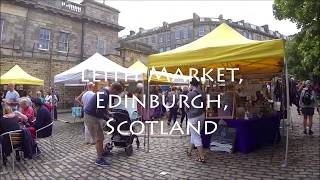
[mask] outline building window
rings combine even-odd
[[[200,26],[199,28],[199,32],[197,33],[199,33],[199,37],[201,37],[205,35],[205,27],[204,26]]]
[[[210,32],[216,28],[216,26],[215,25],[211,25],[210,28]]]
[[[169,51],[171,49],[169,45],[167,48],[166,46],[166,51]]]
[[[183,39],[188,39],[188,29],[186,27],[183,31]]]
[[[175,33],[175,39],[178,40],[180,39],[180,30],[176,30]]]
[[[148,44],[149,42],[149,38],[145,38],[145,43]]]
[[[243,31],[243,37],[244,35],[247,39],[248,37],[248,33],[245,31]]]
[[[164,50],[164,48],[160,48],[159,51],[159,52],[163,52]]]
[[[98,38],[97,45],[97,52],[103,55],[107,54],[106,53],[106,41],[102,39]]]
[[[2,38],[4,27],[4,19],[0,19],[0,40],[2,40]]]
[[[68,44],[69,46],[68,42],[69,34],[64,32],[60,32],[59,36],[58,47],[58,51],[67,52],[68,50]]]
[[[156,43],[156,37],[154,36],[152,36],[152,43]]]
[[[50,30],[45,28],[40,28],[39,39],[39,44],[38,48],[44,50],[49,50],[50,36]]]
[[[188,37],[190,39],[191,39],[193,34],[193,28],[189,28],[188,32],[189,30]]]
[[[159,42],[162,43],[164,42],[164,38],[162,34],[160,34],[159,37]]]
[[[251,32],[245,31],[243,33],[245,37],[249,39],[253,39],[253,36]]]
[[[167,33],[167,42],[170,42],[171,40],[171,33],[169,33],[171,32]]]

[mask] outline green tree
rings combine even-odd
[[[320,15],[320,0],[275,0],[273,8],[274,15],[278,20],[288,19],[296,24],[301,31],[294,35],[291,40],[287,41],[286,46],[286,58],[288,61],[288,67],[290,72],[294,74],[299,78],[305,79],[311,76],[320,76]]]

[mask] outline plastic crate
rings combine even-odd
[[[82,112],[82,107],[72,107],[72,117],[77,118],[81,118]]]

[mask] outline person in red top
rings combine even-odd
[[[19,115],[20,121],[21,123],[28,127],[33,125],[33,121],[35,120],[35,116],[33,108],[30,106],[29,101],[27,98],[21,98],[19,102],[20,110],[20,112],[15,112]]]

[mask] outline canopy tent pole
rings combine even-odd
[[[150,115],[150,98],[149,100],[150,92],[150,83],[149,81],[150,71],[148,67],[147,76],[147,99],[146,97],[147,101],[147,109],[146,107],[147,111],[147,115],[149,121]],[[148,122],[146,127],[147,131],[147,153],[149,153],[150,145],[150,135],[149,128],[149,124]]]
[[[288,162],[288,156],[289,140],[289,129],[291,117],[290,103],[289,94],[289,86],[288,71],[287,62],[285,58],[284,57],[285,66],[285,70],[286,86],[286,103],[287,109],[286,107],[287,113],[287,120],[285,124],[286,130],[286,145],[285,156],[283,164],[280,166],[285,167],[286,167]]]

